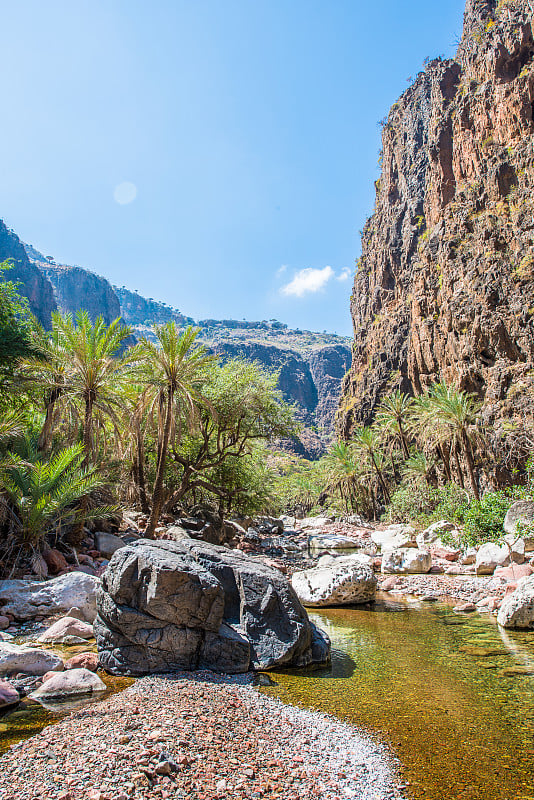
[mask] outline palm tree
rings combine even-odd
[[[387,434],[392,435],[400,441],[402,451],[404,459],[409,458],[409,444],[408,435],[410,415],[413,407],[413,399],[399,390],[396,390],[390,395],[383,398],[377,409],[375,424],[381,431]]]
[[[116,429],[120,428],[116,413],[121,407],[120,384],[135,357],[135,352],[132,347],[125,355],[120,355],[121,348],[131,332],[130,328],[121,324],[120,318],[115,319],[108,327],[100,315],[93,323],[86,311],[78,311],[73,321],[72,315],[57,316],[55,322],[67,362],[64,385],[62,392],[75,412],[80,414],[82,425],[82,437],[84,452],[84,466],[88,466],[94,458],[94,441],[95,419],[98,427],[102,428],[104,419],[109,418]],[[57,385],[54,380],[50,382],[51,389]]]
[[[442,436],[443,431],[438,435],[436,424],[436,408],[427,393],[425,395],[415,398],[411,410],[409,422],[409,428],[411,433],[416,439],[428,458],[432,458],[433,452],[442,463],[445,476],[445,483],[452,483],[452,475],[450,461],[451,442]]]
[[[377,476],[386,503],[390,503],[390,495],[384,474],[383,463],[382,441],[380,435],[374,427],[370,426],[363,426],[356,430],[354,436],[354,445],[357,451],[368,458]]]
[[[433,385],[429,391],[428,397],[430,405],[435,410],[435,422],[438,438],[443,440],[448,439],[452,440],[453,446],[453,456],[457,457],[459,449],[463,455],[472,491],[475,499],[479,499],[479,492],[475,474],[475,467],[472,443],[480,434],[477,428],[478,419],[481,408],[481,404],[472,395],[441,382]],[[461,474],[461,468],[458,462],[458,467]]]
[[[430,486],[433,482],[432,474],[435,468],[435,460],[431,459],[421,452],[415,452],[405,462],[403,466],[402,472],[404,480],[410,483],[419,483],[424,480]],[[434,481],[435,484],[435,476]]]
[[[11,502],[17,522],[17,544],[34,552],[40,548],[46,536],[65,523],[77,525],[89,516],[97,518],[117,511],[114,507],[101,507],[86,511],[83,501],[89,493],[102,486],[102,481],[96,474],[96,470],[83,467],[84,454],[83,446],[79,443],[63,449],[49,459],[44,459],[38,448],[27,438],[23,444],[22,456],[18,453],[9,453],[2,466],[0,477],[0,486]]]
[[[39,344],[40,357],[25,358],[21,365],[21,373],[27,382],[34,384],[44,389],[44,395],[45,417],[38,440],[38,446],[40,450],[45,451],[49,449],[55,414],[59,402],[67,390],[67,375],[70,362],[62,333],[62,317],[57,311],[52,313],[52,328],[50,332],[46,332],[41,329],[41,338]]]
[[[148,389],[151,400],[151,410],[157,412],[157,446],[156,473],[152,498],[152,508],[145,535],[149,538],[153,537],[164,500],[164,480],[169,443],[173,434],[184,423],[192,430],[199,418],[199,405],[206,402],[200,391],[200,383],[207,366],[214,361],[215,357],[208,354],[205,347],[196,345],[198,330],[188,327],[181,335],[174,321],[154,328],[157,342],[144,339],[139,343],[140,375]]]
[[[353,510],[358,510],[367,494],[367,487],[362,477],[362,464],[353,446],[344,442],[336,442],[322,461],[326,470],[327,490],[333,492],[338,492],[345,506],[346,511]]]

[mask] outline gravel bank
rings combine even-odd
[[[395,760],[386,748],[358,730],[325,715],[284,705],[262,695],[251,684],[250,676],[230,677],[206,673],[144,678],[125,691],[75,713],[32,738],[18,744],[0,758],[0,800],[140,800],[174,798],[181,800],[275,800],[296,800],[357,798],[361,800],[390,800],[401,797]]]

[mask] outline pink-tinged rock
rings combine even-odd
[[[517,587],[517,582],[513,581],[511,581],[506,585],[505,592],[505,596],[513,593]]]
[[[9,618],[6,616],[0,615],[0,630],[5,630],[9,627],[11,622]]]
[[[483,599],[477,603],[477,609],[486,609],[490,611],[496,610],[500,608],[501,602],[500,598],[496,597],[488,597]]]
[[[454,576],[462,574],[463,571],[461,567],[457,565],[451,565],[445,569],[445,574],[448,575]]]
[[[438,558],[451,562],[457,561],[461,554],[461,550],[456,550],[451,548],[445,547],[432,547],[432,555]]]
[[[18,692],[8,681],[0,680],[0,710],[14,705],[18,703],[20,699]]]
[[[503,578],[509,582],[517,582],[520,578],[527,577],[534,573],[533,567],[528,563],[526,564],[514,564],[509,566],[496,569],[494,575],[497,577]]]
[[[379,589],[383,591],[390,591],[395,588],[398,584],[398,579],[395,577],[390,577],[385,580],[381,585]]]
[[[287,568],[282,562],[265,557],[261,559],[266,565],[270,567],[278,570],[284,574],[288,573],[287,572]]]
[[[56,675],[58,671],[47,671],[41,678],[41,683],[45,682]]]
[[[444,569],[441,565],[437,564],[433,564],[429,571],[429,574],[442,574],[444,573]]]
[[[459,613],[470,613],[476,611],[476,607],[474,603],[467,602],[467,603],[460,604],[454,607],[452,611]]]
[[[66,670],[78,668],[84,668],[96,673],[98,666],[98,654],[93,652],[84,652],[76,655],[67,661],[66,661],[64,666]]]
[[[375,558],[372,563],[373,569],[378,570],[382,569],[381,568],[382,562],[382,558]]]
[[[75,636],[84,639],[88,639],[93,637],[93,630],[92,625],[72,617],[63,617],[57,621],[51,626],[38,638],[38,642],[45,643],[61,642],[66,636]]]
[[[63,554],[56,549],[49,549],[42,554],[50,573],[55,575],[64,570],[69,566]]]

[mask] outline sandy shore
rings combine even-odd
[[[296,800],[356,798],[360,800],[389,800],[402,797],[395,761],[387,749],[362,732],[325,715],[284,705],[259,693],[248,676],[228,677],[206,672],[168,677],[147,677],[136,682],[131,688],[71,715],[32,738],[13,746],[0,760],[0,800],[118,800],[164,798],[187,800],[257,800]]]

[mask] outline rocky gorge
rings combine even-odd
[[[351,304],[354,333],[353,361],[344,385],[339,414],[339,432],[348,439],[357,424],[369,423],[380,400],[396,387],[416,396],[440,379],[476,395],[484,404],[484,422],[491,427],[491,445],[496,455],[495,478],[501,477],[526,459],[532,424],[533,311],[534,307],[532,218],[534,62],[531,4],[527,1],[467,0],[463,35],[455,59],[432,59],[394,105],[383,122],[381,175],[376,184],[376,209],[365,225]]]

